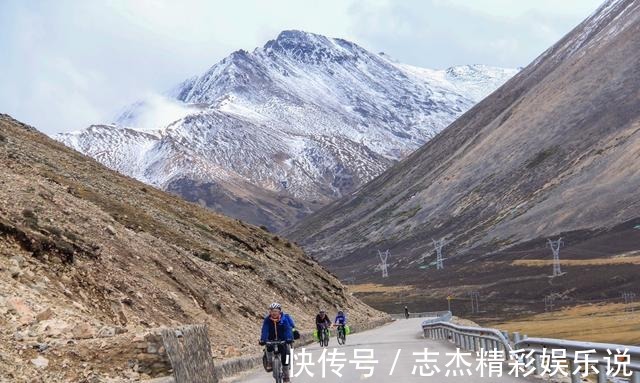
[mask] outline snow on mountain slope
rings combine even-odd
[[[138,103],[126,109],[113,125],[94,125],[80,132],[58,135],[57,139],[121,172],[158,187],[191,195],[190,199],[219,210],[230,210],[220,204],[221,195],[241,210],[249,206],[252,213],[237,217],[278,229],[288,225],[310,211],[355,189],[422,145],[461,114],[512,76],[517,71],[476,65],[450,68],[446,70],[429,70],[398,63],[385,55],[371,53],[351,42],[299,31],[283,31],[278,37],[250,53],[242,50],[233,53],[200,76],[187,79],[167,94],[167,99],[155,98]],[[207,189],[194,194],[183,185]],[[265,218],[256,221],[257,210]]]

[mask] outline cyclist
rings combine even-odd
[[[264,318],[260,340],[259,344],[263,346],[269,341],[282,341],[286,342],[284,350],[281,350],[281,356],[283,368],[283,382],[290,382],[289,373],[290,346],[293,342],[293,335],[290,323],[284,316],[282,312],[282,306],[278,303],[272,303],[269,307],[269,315]],[[271,361],[273,357],[273,346],[267,345],[263,358],[264,366],[268,373],[272,371]]]
[[[322,332],[325,328],[329,328],[332,324],[330,319],[326,313],[325,309],[321,309],[316,317],[316,326],[318,333],[318,338],[320,338]]]
[[[405,318],[408,319],[409,319],[410,314],[409,311],[408,306],[405,305],[404,308]]]
[[[346,333],[345,329],[346,321],[346,317],[343,311],[339,310],[334,321],[334,325],[337,326],[337,330],[338,332],[342,331],[345,339],[346,339]]]

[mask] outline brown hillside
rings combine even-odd
[[[389,278],[383,283],[415,286],[415,295],[366,297],[385,308],[406,300],[430,307],[447,307],[444,298],[451,293],[466,296],[470,291],[480,290],[484,298],[493,300],[495,310],[541,310],[543,297],[556,292],[569,300],[619,298],[621,289],[638,289],[638,265],[601,262],[597,264],[575,262],[566,264],[567,275],[550,281],[551,265],[512,263],[516,259],[552,259],[546,238],[564,236],[563,259],[578,261],[591,258],[612,259],[639,248],[640,231],[633,228],[640,223],[640,107],[640,2],[631,0],[609,1],[536,60],[416,152],[351,195],[310,216],[291,230],[292,237],[297,239],[318,259],[342,277],[355,276],[359,283],[381,282],[376,249],[391,250]],[[445,271],[435,270],[432,239],[447,237]]]
[[[0,381],[78,381],[82,377],[132,377],[131,362],[101,356],[100,350],[113,339],[141,334],[150,328],[192,323],[208,323],[215,358],[224,358],[257,352],[258,328],[267,306],[272,301],[280,301],[303,330],[312,328],[313,315],[319,307],[346,307],[353,322],[365,322],[382,315],[351,296],[336,278],[312,261],[295,245],[263,230],[213,213],[109,170],[91,159],[67,148],[33,129],[4,115],[0,115],[0,347]],[[49,361],[49,366],[38,371],[32,361],[40,355]]]

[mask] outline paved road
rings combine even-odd
[[[448,353],[455,353],[455,347],[447,342],[435,341],[423,338],[419,328],[423,319],[400,320],[380,328],[349,336],[345,346],[338,346],[334,336],[326,353],[332,352],[335,346],[339,352],[344,352],[347,362],[335,363],[345,365],[340,371],[343,376],[339,377],[333,373],[329,361],[326,362],[326,369],[325,378],[322,378],[322,367],[318,360],[322,353],[321,349],[315,345],[311,345],[305,350],[313,355],[315,366],[311,366],[307,369],[315,374],[312,378],[305,372],[297,377],[292,377],[292,382],[300,383],[313,382],[351,382],[364,381],[372,383],[395,381],[400,382],[436,382],[441,383],[478,382],[519,382],[534,381],[505,376],[509,368],[505,365],[504,373],[502,378],[490,377],[481,378],[480,373],[474,370],[478,364],[474,357],[465,357],[465,360],[472,363],[471,370],[473,376],[460,376],[459,370],[453,365],[446,367],[452,358]],[[429,357],[438,360],[430,366],[438,366],[441,371],[430,377],[419,376],[420,371],[416,370],[416,375],[411,374],[415,365],[424,365],[415,361],[421,356],[414,356],[412,352],[424,352],[425,347],[431,352],[440,352],[438,357]],[[369,377],[365,376],[369,371],[363,370],[357,371],[353,362],[354,349],[372,349],[374,353],[373,359],[379,362],[374,368],[373,375]],[[260,369],[237,381],[243,382],[264,383],[273,382],[271,375]],[[389,376],[399,349],[401,350],[393,374]],[[297,372],[301,369],[299,365],[294,365],[293,372]],[[300,356],[301,348],[294,350]],[[447,370],[451,370],[449,376],[445,376]],[[454,369],[457,374],[453,376]]]

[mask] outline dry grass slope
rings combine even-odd
[[[515,320],[506,322],[492,323],[491,326],[509,331],[518,331],[531,337],[544,337],[596,342],[615,343],[627,345],[640,345],[640,304],[631,305],[617,304],[605,304],[601,305],[583,305],[552,312],[535,315],[525,320]],[[632,312],[625,311],[625,310],[636,309]]]

